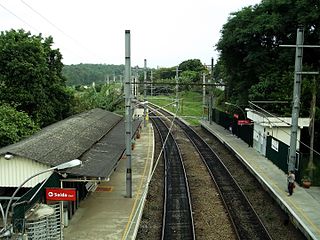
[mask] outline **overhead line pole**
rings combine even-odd
[[[151,81],[150,95],[153,96],[153,71],[151,68],[150,83]]]
[[[303,27],[298,27],[297,32],[296,45],[280,45],[280,47],[296,47],[295,68],[294,83],[293,98],[292,115],[290,143],[290,148],[288,166],[288,171],[294,171],[296,167],[296,163],[297,161],[296,156],[298,123],[300,108],[301,86],[302,75],[310,75],[319,74],[319,72],[302,72],[303,48],[319,48],[319,45],[303,45],[304,41],[304,31]]]
[[[206,106],[206,86],[205,88],[206,80],[206,76],[204,72],[202,76],[203,76],[203,112],[204,114],[204,110]]]
[[[175,78],[176,82],[176,103],[178,100],[178,90],[179,86],[178,83],[179,85],[178,78],[179,78],[178,74],[179,70],[178,69],[178,65],[176,68],[176,74]]]
[[[131,145],[132,125],[131,102],[131,60],[130,37],[130,30],[125,30],[125,82],[124,86],[125,100],[125,137],[126,155],[127,159],[126,172],[126,197],[131,198],[132,198],[132,184],[131,151]]]
[[[297,140],[298,122],[300,107],[301,85],[301,83],[302,75],[298,73],[302,71],[303,48],[302,46],[304,41],[304,32],[303,28],[298,28],[297,30],[296,49],[295,64],[294,87],[293,96],[292,117],[292,121],[290,143],[290,156],[288,164],[288,171],[293,171],[295,170],[296,160],[296,150]]]
[[[135,71],[135,85],[134,86],[135,98],[138,99],[138,94],[139,96],[138,91],[138,84],[137,84],[139,80],[138,70],[138,66],[136,66]]]
[[[144,90],[144,102],[148,101],[147,100],[147,95],[146,97],[147,93],[146,87],[147,75],[147,61],[148,60],[144,59],[144,86],[143,84]],[[144,104],[144,117],[143,124],[144,122],[144,127],[146,127],[146,114],[147,108],[146,110],[147,104]]]

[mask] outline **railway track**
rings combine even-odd
[[[165,181],[164,208],[162,230],[162,234],[161,239],[195,239],[195,233],[194,229],[189,188],[184,166],[179,148],[168,128],[162,120],[158,118],[153,118],[153,121],[160,135],[162,143],[165,143],[164,148],[165,170]]]
[[[218,188],[223,201],[233,224],[238,239],[272,239],[258,216],[243,192],[228,170],[223,163],[210,147],[195,131],[178,119],[175,119],[175,123],[184,131],[186,135],[194,145],[207,168],[213,180]],[[172,118],[170,114],[162,110],[158,110],[163,114]]]

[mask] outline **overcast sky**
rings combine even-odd
[[[63,64],[91,63],[112,64],[124,64],[125,36],[125,30],[131,30],[131,60],[132,66],[136,65],[143,66],[143,60],[147,59],[148,67],[170,67],[175,66],[185,60],[192,59],[199,59],[206,64],[210,64],[212,57],[216,60],[218,54],[215,50],[215,45],[220,37],[220,32],[230,13],[237,11],[246,6],[257,4],[262,0],[121,0],[9,0],[0,0],[0,19],[1,31],[22,28],[34,34],[42,33],[45,37],[52,35],[55,43],[53,48],[59,48],[63,56]]]

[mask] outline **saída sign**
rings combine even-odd
[[[62,189],[64,188],[46,188],[46,200],[49,201],[75,201],[76,199],[76,189],[74,188]]]

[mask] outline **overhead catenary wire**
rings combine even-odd
[[[40,32],[39,30],[23,19],[16,14],[6,7],[1,3],[0,2],[0,6],[9,13],[15,17],[28,26],[38,32]]]
[[[53,27],[56,29],[65,36],[71,40],[79,46],[90,54],[96,57],[98,57],[95,53],[88,48],[84,46],[77,40],[68,34],[63,30],[55,24],[42,14],[34,8],[29,4],[23,0],[20,0],[21,2],[33,12],[39,16]]]
[[[65,31],[59,27],[38,11],[33,7],[32,8],[31,4],[23,0],[20,0],[22,4],[42,19],[51,26],[57,30],[64,36],[70,40],[86,52],[91,55],[97,58],[99,58],[99,56],[94,52],[82,44],[77,40],[73,37],[71,36]],[[29,27],[39,33],[43,32],[29,22],[25,20],[25,19],[9,9],[4,3],[0,3],[0,6],[6,11],[10,14]],[[71,53],[79,58],[82,58],[77,52],[69,48],[64,51],[67,51]],[[53,34],[48,34],[51,35]]]

